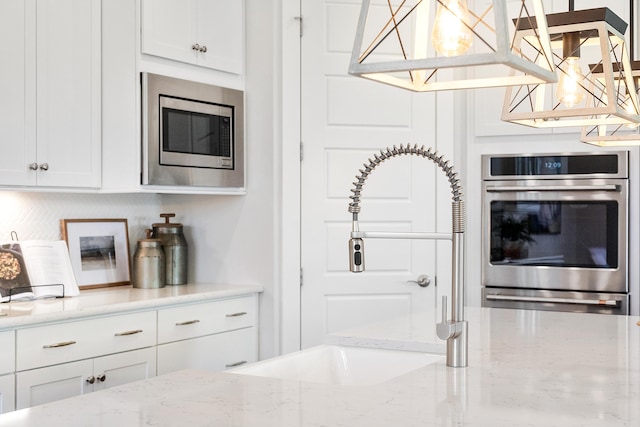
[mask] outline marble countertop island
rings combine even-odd
[[[259,377],[220,372],[181,371],[110,389],[6,414],[0,417],[1,426],[35,426],[48,425],[81,426],[331,426],[510,427],[551,426],[574,427],[637,427],[640,422],[640,318],[634,317],[479,308],[466,310],[469,323],[469,366],[465,368],[449,368],[443,360],[379,384],[364,386],[344,386]]]

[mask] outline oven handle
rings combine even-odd
[[[485,189],[489,192],[509,192],[542,191],[613,191],[620,192],[620,185],[608,184],[606,185],[560,185],[538,186],[505,186],[487,185]]]
[[[531,302],[550,303],[558,303],[577,304],[586,305],[609,306],[616,307],[620,306],[620,301],[616,300],[606,300],[586,299],[568,298],[546,297],[511,296],[495,294],[487,294],[485,299],[492,300]]]

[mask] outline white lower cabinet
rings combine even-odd
[[[244,329],[164,344],[158,346],[158,375],[189,368],[215,371],[219,371],[244,364],[257,361],[256,331],[254,327]]]
[[[242,364],[256,361],[258,357],[257,334],[257,296],[250,296],[185,305],[158,310],[158,375],[182,369],[189,368],[218,371]]]
[[[94,374],[95,378],[94,391],[117,386],[131,382],[150,378],[156,375],[156,353],[155,348],[147,348],[139,350],[116,354],[102,357],[94,359]]]
[[[0,414],[7,412],[13,411],[15,408],[15,374],[8,374],[6,375],[0,375]]]
[[[218,371],[258,360],[258,294],[252,294],[226,299],[212,299],[176,305],[151,307],[144,311],[115,313],[108,316],[80,318],[68,321],[28,325],[0,332],[0,413],[21,409],[149,378],[156,375],[187,368]]]
[[[74,396],[83,394],[89,391],[87,388],[86,378],[93,373],[93,360],[83,360],[49,367],[20,372],[16,373],[16,408],[20,409]]]
[[[15,377],[13,373],[15,370],[15,331],[8,331],[0,332],[0,414],[15,410]]]
[[[34,327],[18,329],[16,333],[16,407],[20,409],[125,383],[154,376],[156,369],[156,311],[141,312],[78,320],[70,322],[38,325]]]
[[[156,357],[154,347],[138,350],[57,365],[16,373],[16,398],[17,409],[20,409],[111,387],[155,376],[156,368]]]

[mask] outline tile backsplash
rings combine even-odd
[[[17,232],[19,240],[56,240],[61,238],[60,229],[60,219],[95,218],[126,218],[128,222],[130,247],[134,245],[137,240],[144,237],[144,230],[151,227],[151,223],[160,222],[159,214],[161,210],[160,196],[155,194],[87,194],[65,193],[7,192],[0,191],[0,242],[11,241],[11,231]]]

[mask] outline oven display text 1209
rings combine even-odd
[[[544,168],[547,170],[557,170],[561,169],[562,165],[563,164],[559,161],[545,161],[544,164]]]

